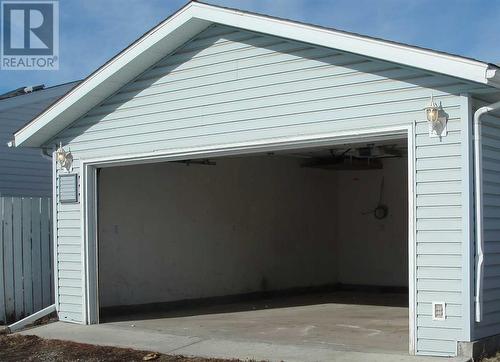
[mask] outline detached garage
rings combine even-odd
[[[438,356],[473,355],[473,343],[500,333],[499,260],[500,233],[498,229],[500,140],[497,112],[500,80],[499,67],[476,60],[251,13],[191,2],[111,60],[15,135],[15,146],[48,148],[53,152],[55,185],[56,306],[60,320],[79,324],[120,323],[159,330],[279,343],[313,344]]]

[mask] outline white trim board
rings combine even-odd
[[[58,230],[57,221],[58,213],[57,202],[58,198],[57,191],[58,189],[56,181],[57,179],[57,160],[56,153],[55,149],[52,153],[52,193],[52,224],[53,262],[53,271],[54,293],[54,303],[56,308],[56,312],[59,313],[59,282],[58,259]]]
[[[345,132],[340,132],[311,136],[290,137],[281,139],[270,139],[252,142],[185,149],[177,149],[159,154],[155,153],[117,157],[111,157],[81,160],[81,196],[83,248],[82,261],[84,268],[84,324],[90,324],[99,323],[98,278],[98,262],[97,247],[98,243],[97,222],[97,203],[96,184],[98,168],[180,160],[210,157],[262,153],[273,151],[329,146],[348,142],[371,142],[379,140],[407,138],[408,144],[408,252],[409,284],[409,353],[413,355],[416,351],[416,250],[414,200],[415,179],[414,174],[415,167],[414,163],[415,133],[414,124],[411,125]]]
[[[461,94],[461,111],[462,153],[463,160],[462,167],[462,220],[463,240],[462,244],[463,276],[462,285],[463,297],[462,304],[463,312],[464,332],[462,337],[463,341],[472,341],[472,333],[474,325],[474,282],[475,256],[474,217],[474,161],[473,152],[474,148],[473,143],[473,120],[472,101],[469,94]]]
[[[408,129],[407,139],[408,161],[408,235],[408,278],[409,282],[408,286],[409,324],[409,355],[416,355],[417,349],[417,293],[416,260],[417,256],[416,251],[416,206],[416,181],[415,172],[416,168],[415,159],[415,137],[416,121],[414,121]]]
[[[92,74],[75,88],[14,135],[14,144],[18,146],[39,147],[74,121],[117,91],[126,84],[210,25],[216,23],[284,38],[348,52],[458,78],[484,85],[500,88],[500,68],[494,65],[467,58],[335,30],[262,15],[195,2],[191,2],[161,23]]]

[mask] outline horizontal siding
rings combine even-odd
[[[429,137],[426,123],[417,123],[416,146],[416,203],[417,303],[417,350],[419,354],[448,356],[455,355],[458,341],[462,339],[464,325],[463,306],[463,275],[462,270],[463,266],[462,201],[462,139],[460,119],[451,116],[448,125],[449,134],[440,141]],[[432,321],[432,302],[445,301],[447,310],[447,319],[443,321]]]
[[[163,60],[63,131],[51,142],[68,144],[76,158],[126,155],[251,141],[364,129],[383,126],[416,124],[416,188],[417,314],[418,354],[454,355],[457,342],[464,334],[462,295],[463,240],[462,225],[462,165],[461,101],[458,95],[473,87],[456,79],[428,74],[421,71],[341,52],[228,28],[217,26],[208,29],[176,52]],[[80,210],[78,205],[58,204],[58,236],[60,272],[60,308],[75,318],[83,304],[78,298],[82,291],[78,274],[81,270]],[[422,111],[432,93],[449,115],[448,136],[441,139],[428,137],[428,127]],[[433,321],[431,317],[432,301],[446,301],[449,317],[446,321]]]
[[[52,103],[68,91],[75,84],[68,84],[39,91],[29,94],[0,100],[0,195],[7,196],[37,196],[50,197],[52,193],[52,181],[51,162],[41,156],[39,149],[19,148],[9,148],[6,143],[13,139],[13,134],[40,113]]]
[[[450,339],[443,339],[441,338],[437,339],[433,338],[433,339],[420,338],[417,342],[417,348],[421,355],[426,355],[451,356],[456,356],[457,344],[456,340],[451,337],[447,337]]]
[[[483,295],[483,320],[480,324],[476,324],[476,337],[479,338],[500,333],[500,117],[496,117],[491,115],[485,115],[482,119],[482,145],[483,157],[482,161],[483,173],[483,201],[484,251],[485,255],[484,264]]]
[[[60,184],[56,181],[57,213],[57,246],[58,268],[57,278],[58,282],[58,303],[59,317],[61,320],[78,323],[84,323],[84,305],[83,298],[84,294],[83,277],[83,266],[81,228],[81,208],[79,203],[70,203],[68,204],[59,202],[59,192]],[[72,172],[79,174],[79,161],[75,158]],[[65,171],[57,170],[57,177],[62,173],[66,174]]]

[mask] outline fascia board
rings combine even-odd
[[[400,44],[342,32],[305,24],[228,9],[215,7],[201,3],[195,3],[193,8],[195,16],[217,23],[272,35],[325,47],[332,48],[373,58],[392,62],[429,71],[443,74],[483,84],[488,84],[486,76],[489,64],[466,58],[446,54]]]

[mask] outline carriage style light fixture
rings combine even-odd
[[[431,97],[430,104],[425,108],[427,119],[429,122],[434,123],[438,121],[439,113],[439,109],[437,105],[434,101],[434,99],[432,95]]]
[[[59,147],[56,151],[56,160],[59,164],[61,168],[66,169],[67,172],[71,171],[73,162],[73,157],[71,153],[71,151],[67,151],[62,147],[62,143],[60,143]]]
[[[434,101],[433,95],[428,106],[424,108],[429,126],[429,137],[441,137],[446,136],[447,132],[447,116],[442,107],[438,106]]]

